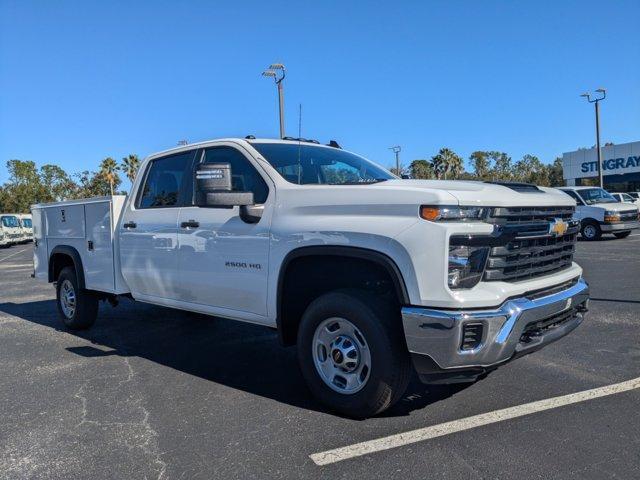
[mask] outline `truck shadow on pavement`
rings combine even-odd
[[[64,327],[58,318],[55,301],[48,300],[20,303],[0,303],[0,311],[27,321],[70,334],[89,342],[94,345],[70,345],[64,350],[97,361],[104,356],[140,357],[170,368],[239,390],[269,398],[298,408],[327,412],[329,411],[313,399],[298,369],[295,347],[283,348],[280,344],[275,330],[260,326],[139,303],[124,299],[116,309],[101,302],[98,319],[91,329],[83,331],[72,331]],[[384,417],[404,416],[415,410],[445,399],[465,388],[465,385],[435,386],[422,385],[415,374],[405,394],[396,405],[384,413]]]

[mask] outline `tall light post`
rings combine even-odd
[[[395,155],[396,161],[396,175],[400,177],[401,177],[400,167],[399,154],[401,150],[401,146],[394,146],[388,148],[393,151]]]
[[[283,81],[286,75],[286,70],[284,65],[280,63],[275,63],[270,65],[268,69],[262,72],[262,76],[267,77],[272,77],[274,80],[277,87],[279,103],[279,112],[280,134],[280,138],[285,138],[284,115],[284,98],[282,81]]]
[[[604,189],[603,178],[602,156],[601,152],[600,139],[599,114],[599,102],[606,98],[606,91],[603,87],[595,90],[596,93],[601,94],[601,96],[592,98],[590,92],[586,92],[581,95],[581,97],[585,97],[589,103],[594,103],[595,105],[596,140],[597,159],[599,182],[599,186]]]

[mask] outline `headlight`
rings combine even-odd
[[[450,289],[471,288],[479,282],[483,275],[489,247],[480,247],[450,244],[449,248],[448,263],[448,285]]]
[[[431,221],[458,221],[479,220],[485,217],[485,208],[469,206],[436,206],[422,205],[420,208],[420,214],[421,218]]]
[[[620,215],[618,212],[612,211],[605,211],[604,218],[604,222],[606,223],[610,223],[619,222],[620,220]]]

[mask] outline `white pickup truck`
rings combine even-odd
[[[261,140],[252,138],[224,139],[189,145],[150,156],[143,163],[129,195],[33,206],[35,277],[56,284],[58,312],[69,329],[87,328],[95,321],[99,300],[111,300],[122,294],[144,302],[264,325],[278,330],[283,345],[297,345],[300,368],[312,392],[329,407],[350,417],[367,417],[385,410],[402,396],[414,368],[425,383],[471,382],[512,359],[536,350],[569,333],[582,322],[588,303],[588,287],[573,257],[579,222],[572,220],[576,202],[557,190],[519,184],[447,181],[400,180],[373,162],[339,148],[334,141],[328,146],[304,140]]]

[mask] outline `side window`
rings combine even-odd
[[[144,185],[138,201],[138,208],[153,208],[178,206],[182,200],[182,194],[181,189],[186,167],[190,165],[195,152],[192,151],[156,159],[152,161],[145,178]]]
[[[256,169],[244,155],[236,149],[231,147],[213,147],[205,150],[203,157],[203,163],[229,163],[231,167],[232,177],[232,191],[245,192],[253,192],[255,204],[260,204],[265,203],[268,196],[269,190],[267,185]]]
[[[577,203],[579,205],[584,204],[574,191],[568,190],[563,190],[564,192],[565,193],[572,197]]]

